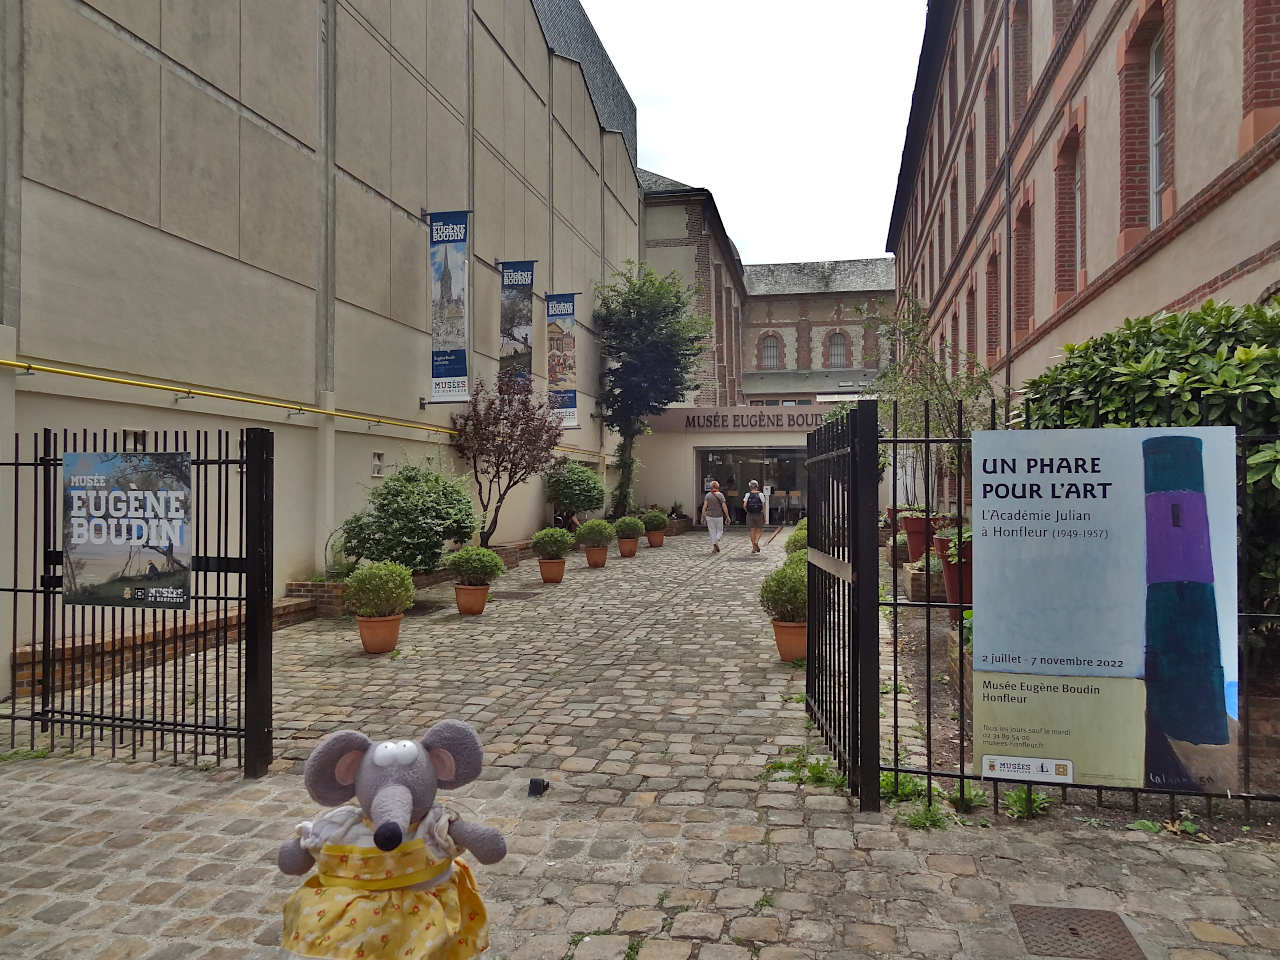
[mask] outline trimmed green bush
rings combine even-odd
[[[1142,427],[1233,425],[1240,437],[1280,435],[1280,299],[1266,304],[1239,307],[1207,301],[1195,310],[1126,320],[1120,328],[1078,344],[1064,345],[1065,360],[1025,383],[1029,427],[1094,427],[1117,424]],[[1247,509],[1248,524],[1241,546],[1241,569],[1248,571],[1239,601],[1242,612],[1280,614],[1280,441],[1247,444],[1247,475],[1239,509]],[[1247,652],[1257,658],[1249,670],[1256,677],[1280,672],[1280,624],[1256,622],[1246,627]]]
[[[616,533],[614,526],[605,520],[597,518],[589,520],[581,525],[575,533],[575,542],[585,547],[602,547],[606,546],[615,539]]]
[[[567,460],[559,460],[544,475],[545,494],[551,502],[569,513],[587,512],[600,509],[604,503],[605,492],[603,483],[596,472],[582,464]]]
[[[807,622],[807,564],[795,563],[788,561],[768,576],[762,583],[760,594],[761,606],[772,619],[785,622]]]
[[[549,527],[539,531],[532,537],[530,547],[539,558],[547,560],[555,560],[564,559],[573,548],[574,544],[574,535],[565,529],[556,527]]]
[[[372,563],[356,569],[346,579],[343,597],[346,606],[359,617],[389,617],[402,613],[413,605],[415,593],[412,572],[407,566],[393,562],[384,561]]]
[[[808,545],[807,538],[807,517],[800,520],[792,533],[788,537],[785,543],[785,549],[788,554],[807,550]]]
[[[460,584],[468,586],[477,586],[488,585],[505,571],[505,564],[495,552],[487,548],[470,545],[461,548],[448,556],[445,560],[444,566],[455,573]]]
[[[643,514],[640,518],[646,532],[653,532],[665,530],[668,523],[668,517],[660,511],[656,510],[652,510]]]
[[[349,517],[339,528],[346,554],[355,559],[397,562],[413,570],[431,572],[437,569],[446,542],[467,542],[474,534],[478,525],[467,484],[462,479],[444,475],[424,465],[407,464],[399,467],[370,492],[368,508]]]
[[[641,534],[645,532],[645,525],[640,519],[630,516],[625,516],[620,518],[615,522],[614,527],[618,539],[637,539]]]
[[[908,546],[908,535],[904,530],[895,535],[894,542],[897,548],[904,551]]]

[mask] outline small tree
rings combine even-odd
[[[881,428],[891,423],[896,402],[898,435],[911,437],[940,436],[968,436],[972,429],[982,427],[989,416],[989,401],[996,397],[990,373],[971,353],[959,356],[955,373],[951,373],[951,356],[937,353],[930,340],[930,319],[917,301],[908,297],[892,315],[867,317],[877,327],[880,368],[871,389],[883,400],[880,410]],[[920,501],[915,488],[925,461],[924,444],[910,445],[902,472],[910,502]],[[964,415],[962,421],[958,419],[962,403]],[[952,463],[951,469],[964,466]]]
[[[435,571],[446,541],[465,542],[471,538],[477,526],[471,499],[461,478],[444,475],[423,464],[403,464],[370,491],[368,508],[349,517],[339,528],[345,553],[355,560],[388,561],[399,563],[412,570]]]
[[[609,512],[615,517],[634,510],[635,439],[646,431],[645,417],[661,412],[697,386],[694,376],[711,326],[710,320],[691,311],[694,290],[682,286],[680,276],[674,272],[660,278],[645,264],[628,263],[627,272],[615,273],[609,284],[597,287],[599,303],[593,313],[604,362],[599,400],[604,424],[620,435],[617,457],[619,475]]]
[[[451,444],[471,467],[479,501],[489,522],[480,532],[480,545],[487,547],[497,527],[501,508],[509,492],[516,486],[530,479],[548,466],[563,435],[561,424],[544,399],[537,397],[528,378],[519,376],[503,376],[495,391],[478,379],[473,388],[469,408],[465,413],[452,415],[452,423],[456,433]]]
[[[544,486],[547,497],[558,511],[572,515],[600,509],[604,503],[604,486],[598,474],[583,464],[562,458],[552,463],[544,476]]]

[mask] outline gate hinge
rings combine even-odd
[[[63,585],[63,579],[62,575],[43,575],[41,578],[41,587],[46,589],[53,588],[61,588]]]

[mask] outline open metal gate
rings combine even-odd
[[[271,760],[271,632],[272,628],[273,434],[265,429],[231,431],[46,431],[13,441],[13,458],[0,464],[0,502],[11,502],[5,556],[0,557],[0,622],[10,631],[8,697],[0,705],[0,721],[7,721],[10,748],[63,749],[95,755],[183,759],[203,765],[235,761],[250,778],[264,775]],[[190,453],[190,609],[164,610],[64,603],[64,460],[77,453]]]

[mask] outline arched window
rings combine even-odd
[[[847,341],[844,332],[836,332],[830,335],[828,342],[828,348],[827,367],[835,369],[844,369],[847,365]]]
[[[764,337],[761,346],[761,369],[775,370],[780,368],[780,344],[777,335],[769,334]]]

